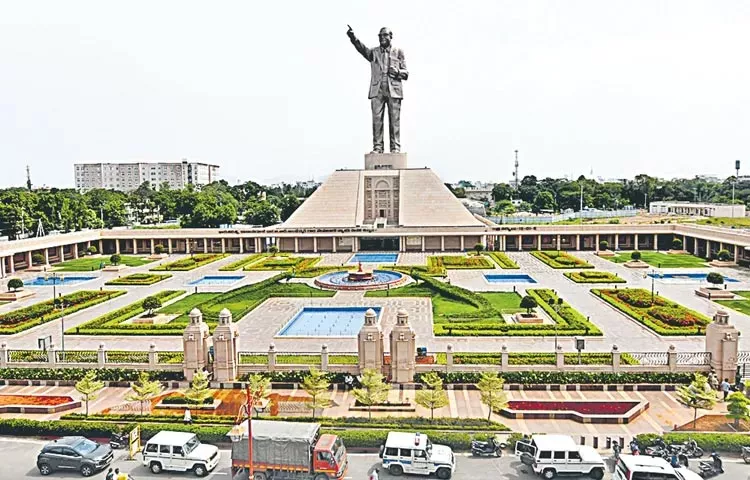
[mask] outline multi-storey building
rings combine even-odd
[[[149,182],[153,188],[159,188],[163,183],[167,183],[171,189],[181,189],[188,185],[202,186],[212,182],[218,180],[218,166],[199,162],[190,162],[184,160],[180,162],[167,162],[149,163],[145,162],[127,163],[109,163],[75,164],[74,167],[76,188],[80,190],[88,190],[98,188],[126,191],[133,191],[144,182]]]

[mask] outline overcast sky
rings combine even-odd
[[[730,176],[735,159],[743,159],[750,174],[750,1],[627,1],[503,2],[409,1],[142,2],[0,1],[0,186],[22,185],[28,163],[36,185],[72,186],[74,162],[177,161],[183,158],[220,164],[220,175],[231,183],[250,179],[261,182],[321,178],[337,168],[362,168],[363,154],[371,149],[370,107],[368,98],[369,66],[345,37],[348,23],[367,46],[376,46],[379,27],[390,26],[394,45],[404,50],[409,71],[402,107],[402,145],[412,167],[430,166],[445,180],[473,179],[509,181],[515,148],[520,151],[520,175],[554,176],[590,174],[607,178],[630,177],[640,173],[669,177],[709,173]]]

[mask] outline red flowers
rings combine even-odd
[[[14,405],[15,406],[55,406],[73,402],[74,401],[71,397],[65,396],[28,395],[0,395],[0,406]]]
[[[624,415],[639,404],[633,401],[509,401],[507,409],[522,411],[573,411],[581,414],[592,415]]]

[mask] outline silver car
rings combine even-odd
[[[97,443],[81,436],[71,436],[61,438],[49,443],[43,447],[37,458],[37,467],[42,475],[48,475],[57,470],[79,471],[83,476],[88,477],[110,465],[113,459],[113,453],[110,446]]]

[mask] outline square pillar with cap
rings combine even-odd
[[[192,381],[193,376],[196,372],[205,368],[208,362],[208,354],[211,340],[209,334],[209,327],[203,320],[203,315],[199,309],[195,308],[189,313],[189,323],[183,332],[183,349],[184,355],[183,368],[184,376],[187,381]]]
[[[232,322],[232,317],[231,312],[224,307],[219,314],[219,320],[213,334],[214,360],[213,366],[214,380],[218,382],[231,382],[235,380],[237,376],[237,362],[238,354],[239,333],[237,325]]]
[[[358,361],[360,373],[365,369],[373,369],[382,374],[383,367],[384,345],[384,337],[378,317],[373,309],[368,309],[365,313],[365,318],[364,323],[358,334]]]
[[[390,333],[391,378],[393,383],[413,383],[416,371],[416,338],[415,333],[409,323],[409,317],[408,312],[404,309],[397,310],[397,321]]]
[[[710,365],[721,379],[728,378],[732,382],[738,365],[739,337],[740,333],[738,329],[729,322],[729,314],[724,310],[718,310],[713,318],[713,322],[706,327],[705,338],[706,352],[710,354]]]

